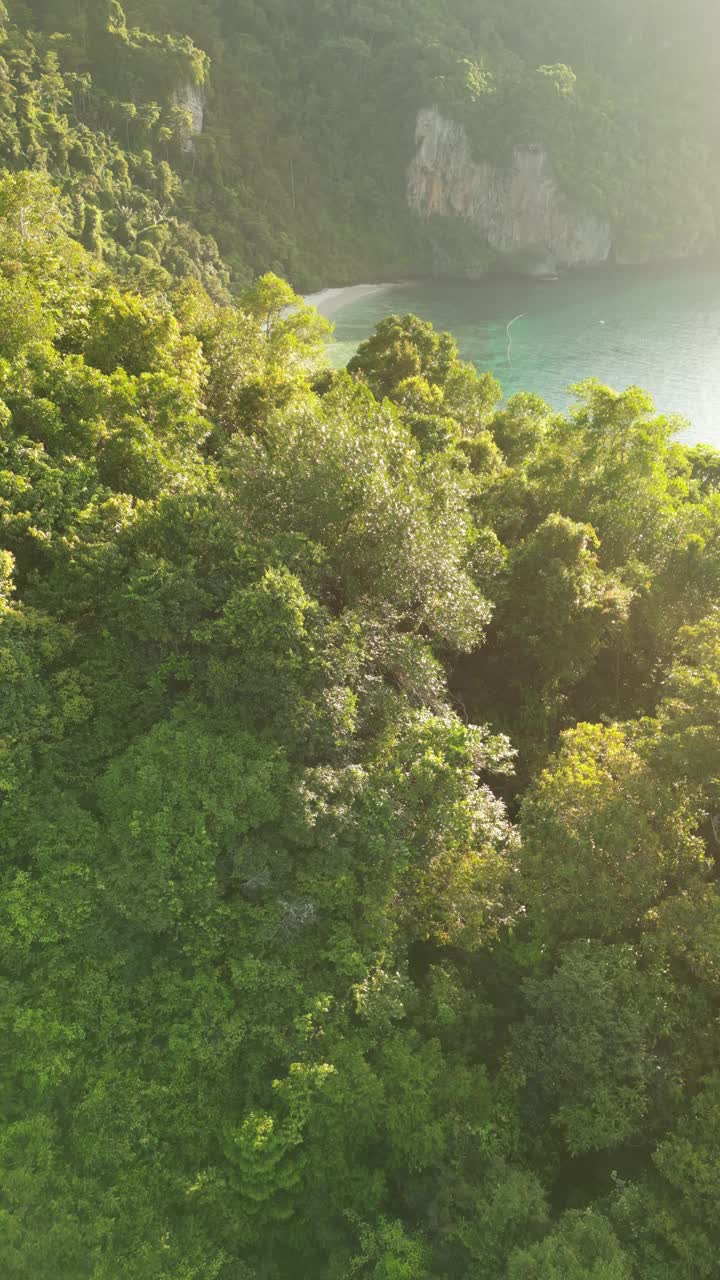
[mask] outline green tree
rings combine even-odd
[[[556,1229],[540,1243],[512,1255],[508,1270],[509,1280],[629,1280],[634,1273],[630,1258],[623,1252],[608,1221],[601,1216],[591,1212],[569,1211],[560,1221]]]

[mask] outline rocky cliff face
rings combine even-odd
[[[173,98],[174,104],[188,113],[189,119],[189,130],[182,147],[186,151],[192,151],[195,137],[202,133],[204,125],[205,103],[205,97],[202,88],[192,83],[188,83],[174,93]]]
[[[570,205],[564,198],[555,181],[547,152],[540,146],[517,147],[507,169],[474,160],[464,128],[433,108],[420,111],[417,124],[417,151],[408,171],[408,197],[411,207],[425,220],[435,215],[453,216],[466,222],[489,249],[489,256],[532,274],[552,274],[558,269],[604,263],[611,256],[612,238],[610,224]]]

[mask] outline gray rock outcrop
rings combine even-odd
[[[612,248],[612,232],[609,223],[569,204],[558,187],[547,152],[541,145],[516,147],[506,169],[473,158],[464,126],[444,117],[435,107],[420,111],[417,123],[417,151],[408,170],[408,201],[416,213],[425,220],[437,215],[461,218],[486,242],[490,255],[530,274],[551,274],[559,269],[600,264],[608,261]]]
[[[174,92],[173,99],[175,106],[187,112],[189,118],[188,129],[188,134],[183,143],[183,150],[192,152],[195,137],[202,133],[204,125],[205,105],[205,97],[203,89],[197,85],[189,82]]]

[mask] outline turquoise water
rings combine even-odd
[[[344,364],[382,316],[410,311],[455,334],[462,356],[498,376],[506,396],[520,389],[536,391],[557,408],[564,408],[573,400],[567,386],[591,375],[619,390],[634,383],[651,391],[661,412],[682,414],[688,421],[681,433],[683,439],[708,441],[720,449],[720,266],[692,266],[655,270],[644,269],[576,274],[551,283],[509,278],[469,282],[423,282],[393,286],[357,297],[351,294],[344,306],[342,296],[326,309],[337,326],[330,359],[337,365]],[[521,315],[512,328],[511,365],[507,356],[507,323]]]

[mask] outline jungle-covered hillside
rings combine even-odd
[[[720,104],[716,63],[720,18],[710,0],[693,0],[683,8],[664,0],[549,0],[540,8],[529,0],[302,0],[146,0],[123,11],[116,0],[36,0],[12,4],[3,39],[4,95],[0,100],[0,161],[47,166],[74,201],[75,232],[87,246],[146,270],[146,262],[201,274],[206,284],[219,285],[215,241],[240,287],[268,269],[289,278],[298,289],[427,271],[428,237],[463,238],[462,224],[430,229],[407,209],[406,182],[418,109],[432,105],[466,126],[476,157],[507,165],[516,146],[539,143],[547,148],[561,188],[568,200],[610,222],[619,252],[663,258],[716,243],[720,194],[716,149]],[[202,131],[193,136],[191,101],[202,105]]]

